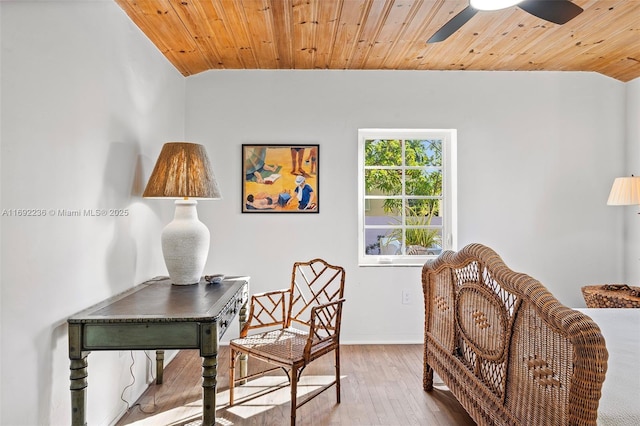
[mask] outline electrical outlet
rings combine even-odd
[[[407,290],[403,290],[402,293],[402,303],[405,304],[410,304],[411,302],[411,293]]]

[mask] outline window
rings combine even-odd
[[[406,129],[359,129],[359,264],[365,266],[398,265],[422,265],[426,259],[435,257],[445,250],[456,249],[456,189],[455,172],[456,150],[456,130]]]

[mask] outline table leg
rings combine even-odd
[[[71,422],[72,426],[86,426],[86,391],[88,384],[87,379],[88,373],[87,366],[88,368],[87,357],[88,353],[86,351],[80,359],[70,359],[70,381],[72,417]]]
[[[164,366],[163,366],[165,350],[156,350],[156,384],[159,385],[163,383],[163,376]]]
[[[203,357],[203,421],[202,426],[215,426],[216,397],[217,383],[217,354],[212,356]]]
[[[246,377],[248,369],[248,355],[244,354],[240,354],[239,359],[240,377]],[[241,308],[239,312],[239,322],[240,330],[242,330],[247,320],[248,302],[246,302]],[[239,383],[242,384],[246,384],[246,380]]]
[[[70,380],[71,402],[71,422],[72,426],[86,426],[86,415],[88,363],[86,358],[90,352],[86,351],[82,351],[82,328],[80,324],[69,324],[68,329],[68,343],[69,347],[68,351],[70,360]]]
[[[203,391],[203,417],[202,426],[215,426],[217,378],[218,340],[218,330],[217,323],[210,323],[206,324],[201,324],[201,347],[200,354],[203,359],[202,368],[203,366],[202,375],[203,379],[202,383]]]

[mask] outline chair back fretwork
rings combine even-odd
[[[320,259],[315,259],[308,262],[297,262],[293,265],[290,294],[291,299],[286,322],[288,327],[302,326],[307,331],[311,325],[313,306],[334,302],[342,298],[344,290],[344,270],[340,267],[330,265]],[[324,312],[324,315],[329,315],[329,312]]]
[[[285,309],[287,305],[287,301],[288,293],[283,291],[274,291],[261,294],[257,296],[252,296],[252,301],[249,316],[253,320],[246,323],[242,333],[246,334],[249,329],[284,327],[286,320],[285,313]]]

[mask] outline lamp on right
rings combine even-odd
[[[606,205],[640,205],[640,177],[636,177],[632,175],[631,177],[620,177],[615,179]]]

